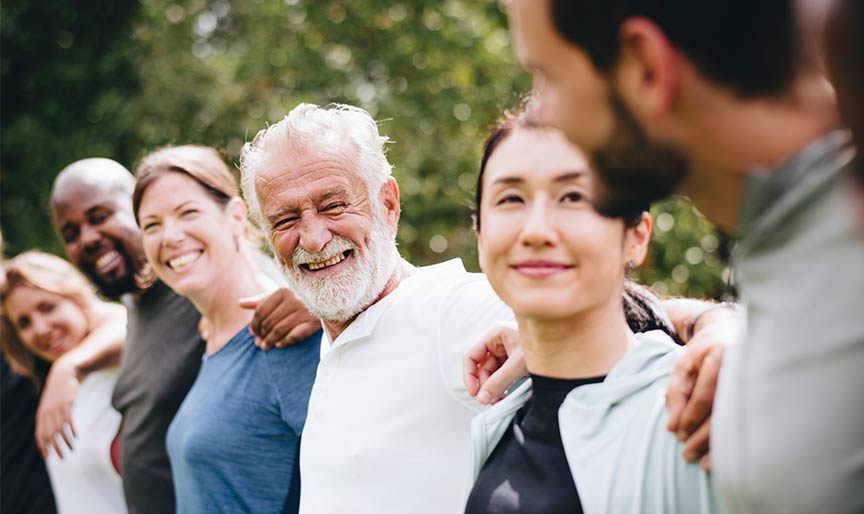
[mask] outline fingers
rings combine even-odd
[[[709,452],[710,432],[710,417],[706,422],[701,425],[685,442],[683,450],[684,459],[689,462],[695,462],[705,456]]]
[[[488,404],[493,403],[502,397],[509,386],[519,379],[527,375],[527,369],[525,365],[524,356],[520,352],[514,352],[507,360],[500,364],[499,368],[488,376],[486,380],[481,383],[481,389],[477,396],[481,404]]]
[[[695,384],[695,371],[692,362],[692,357],[691,352],[685,351],[674,367],[666,393],[666,402],[669,413],[669,420],[667,424],[667,429],[674,433],[679,430],[680,418],[686,404],[690,397]]]
[[[39,452],[43,459],[47,458],[48,454],[48,448],[47,444],[51,442],[38,437],[36,437],[36,442]]]
[[[710,452],[704,455],[700,461],[700,465],[703,470],[707,473],[711,473],[713,468],[711,462],[711,456]]]
[[[308,337],[321,328],[320,323],[293,294],[289,289],[281,288],[263,299],[257,307],[250,326],[252,332],[256,339],[256,346],[265,350],[275,347],[284,347]]]
[[[463,355],[463,381],[468,391],[471,396],[476,396],[479,392],[482,385],[489,377],[501,364],[501,360],[490,353],[485,347],[485,343],[481,342],[468,348]]]
[[[73,450],[73,439],[70,433],[66,430],[61,429],[59,432],[60,438],[55,438],[55,448],[57,452],[61,459],[62,459],[67,452]]]
[[[74,448],[74,442],[77,437],[77,432],[74,425],[71,420],[71,406],[68,406],[61,410],[56,410],[49,414],[43,414],[37,422],[36,438],[36,442],[40,452],[45,459],[52,448],[62,460],[66,453]]]
[[[245,309],[254,309],[258,307],[264,299],[266,299],[271,293],[261,293],[261,294],[249,297],[241,298],[238,301],[239,306]]]
[[[321,329],[321,322],[313,317],[311,321],[307,321],[305,317],[301,320],[301,316],[291,315],[278,321],[267,333],[265,337],[261,338],[259,347],[265,349],[269,349],[274,347],[283,348],[292,344],[300,341],[310,336]]]
[[[463,378],[463,382],[468,392],[472,396],[476,396],[480,388],[479,374],[478,369],[479,364],[486,354],[485,348],[483,348],[483,356],[477,357],[472,353],[475,348],[472,346],[464,353],[462,358]]]
[[[469,346],[463,354],[463,381],[469,393],[473,396],[477,395],[482,385],[507,357],[507,350],[503,343],[502,332],[502,327],[498,326],[485,333],[477,342]]]
[[[286,338],[287,344],[291,344],[305,339],[311,336],[323,328],[320,320],[315,319],[313,320],[298,324],[295,325]]]
[[[689,400],[682,412],[678,431],[691,434],[699,427],[703,425],[710,415],[712,410],[723,353],[723,346],[717,346],[707,354],[702,362],[696,382]]]
[[[270,319],[273,312],[280,304],[282,295],[285,289],[283,288],[261,299],[262,294],[255,298],[258,300],[258,304],[255,308],[255,312],[250,327],[254,336],[264,339],[266,336],[266,332],[269,332],[269,326],[274,324],[275,320]],[[252,301],[246,304],[251,305]]]

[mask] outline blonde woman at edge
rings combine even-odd
[[[42,385],[35,368],[36,358],[53,362],[81,345],[104,320],[110,318],[112,325],[125,323],[125,311],[123,307],[100,300],[85,277],[66,261],[58,257],[38,251],[27,251],[4,263],[6,282],[0,294],[2,302],[2,349],[13,370],[31,379],[37,387]],[[111,396],[119,371],[116,365],[92,371],[81,381],[71,409],[71,425],[65,429],[63,437],[67,440],[48,445],[46,462],[59,514],[114,514],[126,512],[121,478],[117,470],[119,450],[115,443],[122,416],[111,407]]]

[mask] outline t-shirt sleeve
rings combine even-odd
[[[483,406],[469,395],[463,380],[462,361],[464,351],[474,343],[496,323],[514,320],[513,313],[494,292],[483,274],[471,274],[451,287],[445,289],[439,301],[440,318],[438,332],[439,361],[443,383],[453,395],[472,409],[479,411]]]
[[[282,419],[300,436],[305,422],[309,398],[316,373],[320,355],[319,351],[321,336],[321,330],[315,334],[304,340],[288,347],[279,349],[275,348],[266,353],[267,367],[270,381],[276,396]]]

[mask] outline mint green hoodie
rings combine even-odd
[[[666,428],[668,417],[664,399],[666,386],[681,349],[663,332],[655,331],[636,335],[638,342],[613,368],[602,383],[584,385],[569,393],[559,410],[559,423],[565,452],[585,514],[643,513],[674,514],[723,513],[709,476],[696,464],[688,464],[682,457],[683,445]],[[510,395],[475,418],[472,423],[475,464],[475,478],[511,423],[516,413],[531,396],[531,381],[527,380]]]

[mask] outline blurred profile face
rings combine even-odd
[[[606,218],[598,214],[592,206],[592,178],[584,155],[556,130],[518,128],[499,144],[490,157],[483,178],[478,245],[481,267],[495,290],[517,315],[543,319],[566,318],[611,301],[620,301],[627,260],[639,263],[644,257],[645,244],[635,245],[630,240],[633,230],[625,228],[622,220]]]
[[[69,298],[38,288],[26,285],[14,286],[3,305],[7,316],[23,344],[31,353],[44,360],[52,362],[81,342],[89,331],[88,323],[83,307]]]
[[[137,288],[135,278],[145,260],[140,239],[140,233],[133,216],[130,196],[109,183],[103,184],[90,184],[80,181],[68,181],[63,188],[56,190],[52,198],[55,227],[60,235],[68,258],[95,284],[104,296],[115,299]]]
[[[285,152],[273,156],[261,166],[256,178],[255,187],[274,252],[284,271],[291,289],[315,315],[327,321],[343,322],[351,319],[378,299],[400,262],[395,246],[395,236],[398,219],[398,191],[385,184],[378,198],[370,198],[366,184],[355,169],[354,152],[344,147],[293,154]]]
[[[224,208],[211,197],[197,181],[184,173],[168,172],[153,181],[143,193],[138,211],[146,256],[157,276],[172,289],[179,294],[193,299],[212,294],[215,287],[237,261],[239,253],[239,239],[242,234],[246,212],[238,198]]]
[[[569,140],[588,153],[592,166],[599,176],[594,200],[597,210],[609,216],[619,216],[633,208],[670,195],[678,188],[687,174],[687,163],[681,154],[670,147],[652,142],[611,86],[609,79],[597,70],[587,53],[562,37],[552,23],[550,0],[513,0],[510,9],[511,27],[519,58],[523,65],[533,73],[536,98],[534,115],[538,123],[560,128]]]

